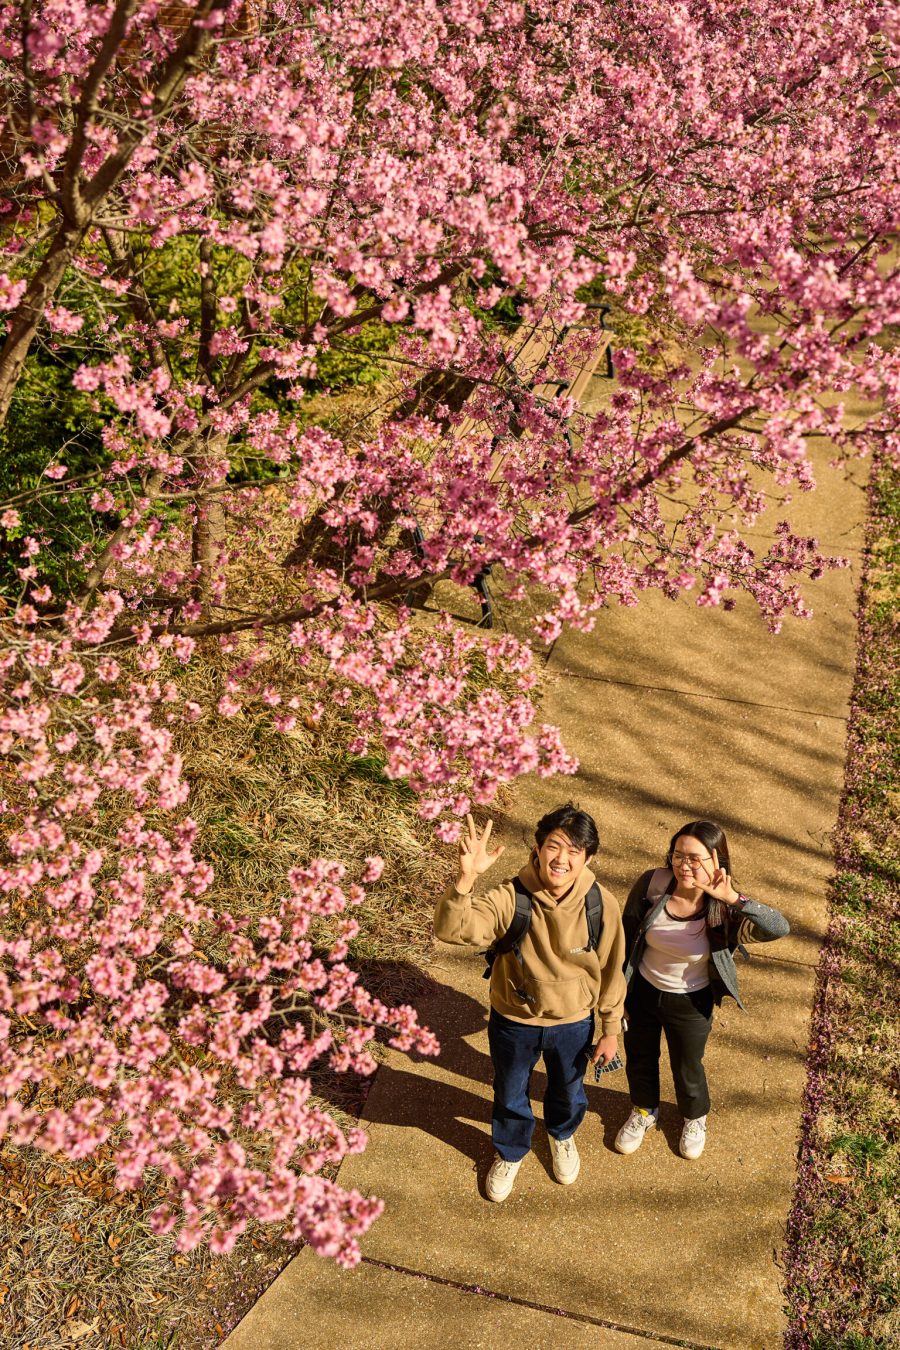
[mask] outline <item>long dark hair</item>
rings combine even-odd
[[[702,820],[688,823],[679,828],[671,838],[666,855],[666,866],[672,869],[672,857],[677,840],[684,836],[690,836],[698,839],[711,855],[715,849],[719,865],[731,876],[730,855],[725,831],[715,822]],[[715,927],[724,925],[728,908],[720,902],[709,898],[707,910],[707,925]]]

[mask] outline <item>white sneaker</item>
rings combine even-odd
[[[641,1145],[647,1132],[657,1124],[657,1109],[651,1111],[644,1108],[633,1108],[629,1117],[616,1136],[615,1143],[616,1150],[623,1154],[630,1154],[637,1150]]]
[[[485,1188],[488,1199],[494,1202],[500,1202],[506,1199],[512,1189],[517,1174],[523,1160],[511,1161],[505,1160],[497,1154],[486,1178]]]
[[[680,1152],[682,1157],[690,1160],[694,1160],[700,1157],[704,1150],[706,1139],[706,1115],[699,1118],[685,1120],[680,1139]]]
[[[581,1161],[573,1136],[561,1141],[551,1136],[549,1138],[552,1159],[553,1175],[562,1186],[572,1184],[579,1176]]]

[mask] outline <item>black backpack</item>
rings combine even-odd
[[[500,954],[513,951],[521,965],[522,961],[520,945],[530,929],[533,894],[516,878],[513,882],[515,893],[515,912],[507,931],[497,939],[484,954],[487,967],[482,977],[489,980],[495,959]],[[588,934],[588,942],[584,950],[597,950],[602,930],[603,908],[602,896],[599,885],[594,881],[585,897],[585,912]]]

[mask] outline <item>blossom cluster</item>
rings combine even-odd
[[[197,856],[176,732],[186,723],[261,714],[285,735],[332,703],[347,709],[346,755],[375,754],[389,777],[407,781],[442,840],[453,841],[461,815],[522,773],[564,773],[575,767],[554,729],[536,721],[534,650],[655,588],[679,603],[729,607],[749,596],[772,628],[810,613],[809,584],[839,564],[791,522],[791,495],[815,489],[811,445],[830,442],[835,461],[900,453],[900,354],[886,337],[900,320],[897,5],[868,3],[681,0],[317,0],[191,0],[162,10],[157,0],[35,0],[26,8],[0,0],[0,70],[9,94],[0,134],[11,172],[0,241],[0,426],[5,422],[31,353],[49,349],[102,422],[103,463],[77,475],[53,446],[39,477],[0,512],[22,594],[3,620],[1,753],[8,767],[9,853],[2,875],[0,1130],[74,1157],[111,1147],[126,1186],[156,1167],[172,1188],[155,1222],[187,1248],[205,1236],[221,1251],[251,1218],[272,1222],[347,1261],[378,1207],[321,1179],[321,1167],[362,1144],[310,1104],[307,1070],[318,1055],[342,1069],[371,1070],[368,1038],[378,1026],[400,1047],[435,1048],[409,1009],[385,1009],[363,992],[347,960],[359,890],[329,861],[285,880],[281,906],[254,928],[218,914],[211,866]],[[46,576],[46,541],[28,523],[35,502],[81,496],[97,520],[78,594],[55,596]],[[368,360],[373,331],[386,355],[379,413],[352,426],[317,426],[304,404],[346,353]],[[420,610],[441,611],[490,571],[514,606],[527,596],[534,620],[499,637]],[[587,413],[575,407],[570,381],[603,340],[591,304],[613,306],[628,337],[615,338],[615,380]],[[214,644],[225,673],[205,705],[183,696],[178,676]],[[267,674],[273,644],[291,657],[291,676]],[[335,929],[323,953],[318,924]]]
[[[0,1135],[78,1159],[104,1148],[115,1160],[118,1186],[134,1188],[153,1167],[170,1185],[152,1220],[159,1233],[177,1228],[178,1249],[188,1250],[202,1240],[226,1252],[251,1220],[270,1224],[349,1265],[359,1258],[357,1240],[377,1215],[381,1205],[320,1177],[321,1168],[364,1146],[362,1130],[342,1130],[310,1097],[309,1068],[322,1057],[338,1070],[369,1074],[376,1068],[369,1042],[378,1033],[396,1048],[436,1054],[438,1044],[409,1007],[389,1008],[367,993],[347,963],[348,945],[359,929],[352,914],[382,870],[381,859],[369,858],[361,880],[349,885],[343,864],[321,860],[284,878],[285,893],[270,914],[252,921],[216,912],[213,869],[195,855],[196,825],[181,809],[188,794],[172,725],[183,711],[175,683],[141,679],[85,652],[73,658],[74,635],[84,632],[83,615],[71,610],[64,638],[34,638],[33,625],[19,624],[3,658],[4,711],[0,715],[0,750],[10,767],[8,861],[0,870]],[[114,624],[119,605],[109,596],[104,621],[95,620],[94,642]]]

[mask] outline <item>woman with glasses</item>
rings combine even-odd
[[[666,1038],[678,1106],[684,1119],[680,1142],[681,1156],[698,1159],[705,1145],[709,1096],[703,1060],[714,1008],[728,994],[741,1006],[733,954],[737,947],[749,941],[769,941],[789,933],[788,921],[776,910],[746,897],[733,886],[725,831],[711,821],[698,821],[685,824],[671,839],[665,867],[645,872],[631,889],[623,915],[627,953],[625,972],[628,987],[624,1041],[632,1113],[615,1138],[615,1148],[624,1155],[636,1151],[657,1121],[660,1094],[659,1063],[662,1034]]]

